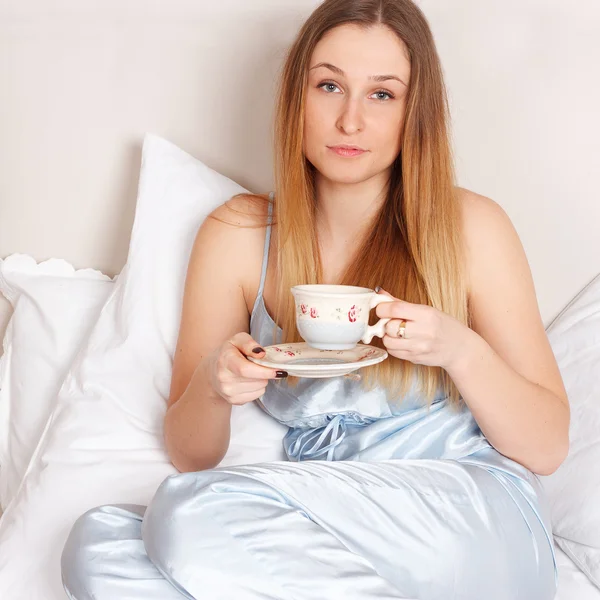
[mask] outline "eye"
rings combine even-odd
[[[316,87],[319,88],[326,88],[327,86],[331,86],[335,88],[339,87],[335,84],[331,82],[323,82]]]
[[[393,99],[394,97],[392,94],[384,90],[380,90],[374,93],[377,94],[382,94],[386,95],[389,99]],[[381,101],[386,101],[382,98],[377,98]]]
[[[373,94],[388,96],[383,98],[381,97],[377,98],[381,103],[394,98],[394,95],[389,92],[385,90],[378,90]],[[330,81],[325,81],[316,86],[325,90],[326,90],[326,93],[332,93],[329,91],[326,89],[331,87],[339,89],[339,87],[334,83]]]

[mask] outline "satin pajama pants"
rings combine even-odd
[[[322,600],[326,599],[511,600],[552,600],[555,592],[555,572],[551,543],[533,509],[525,502],[515,502],[498,474],[481,467],[450,460],[392,460],[377,462],[278,462],[172,475],[161,484],[148,508],[135,505],[108,505],[87,511],[74,525],[62,554],[63,582],[69,598],[77,600],[183,600]]]

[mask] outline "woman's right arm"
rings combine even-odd
[[[185,285],[179,336],[173,363],[172,381],[164,427],[165,444],[171,461],[179,471],[196,471],[215,467],[222,459],[229,447],[231,406],[254,400],[261,396],[269,378],[276,378],[276,372],[248,361],[244,355],[264,356],[252,353],[252,348],[259,346],[249,335],[249,316],[243,288],[243,277],[250,267],[248,247],[256,247],[259,237],[256,233],[264,230],[232,226],[207,217],[197,233],[190,258]],[[231,213],[224,205],[212,212],[216,217],[231,221]],[[231,201],[239,205],[244,199]]]

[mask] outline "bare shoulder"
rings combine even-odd
[[[462,214],[463,233],[466,252],[466,264],[470,287],[474,284],[473,277],[481,277],[487,273],[492,274],[494,265],[511,264],[516,268],[526,268],[524,250],[514,225],[505,210],[495,201],[485,196],[464,188],[457,188]]]
[[[458,187],[457,189],[462,210],[463,222],[465,234],[469,236],[480,234],[485,235],[485,231],[481,231],[482,227],[504,228],[511,225],[510,219],[504,209],[495,201],[490,198],[467,189]]]
[[[249,306],[253,304],[252,297],[259,279],[268,214],[268,194],[241,194],[233,197],[215,209],[210,213],[199,231],[198,236],[210,239],[212,244],[217,245],[224,258],[223,267],[231,269],[237,276],[237,280]]]
[[[246,271],[248,261],[252,262],[259,247],[262,254],[262,248],[259,241],[264,238],[264,230],[267,220],[267,202],[263,195],[239,195],[233,197],[211,211],[203,221],[197,233],[191,258],[202,260],[209,256],[219,263],[220,268],[231,269],[230,273],[243,275]]]
[[[268,195],[264,194],[238,194],[227,201],[212,211],[209,216],[213,217],[223,223],[236,227],[260,227],[265,225],[268,212]]]

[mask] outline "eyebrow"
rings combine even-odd
[[[383,82],[389,80],[396,80],[408,87],[406,83],[401,79],[398,76],[390,74],[391,75],[383,75],[369,76],[368,79],[378,82]],[[324,67],[328,69],[341,76],[345,77],[345,74],[343,70],[329,63],[321,62],[314,66],[309,69],[309,71],[320,67]]]

